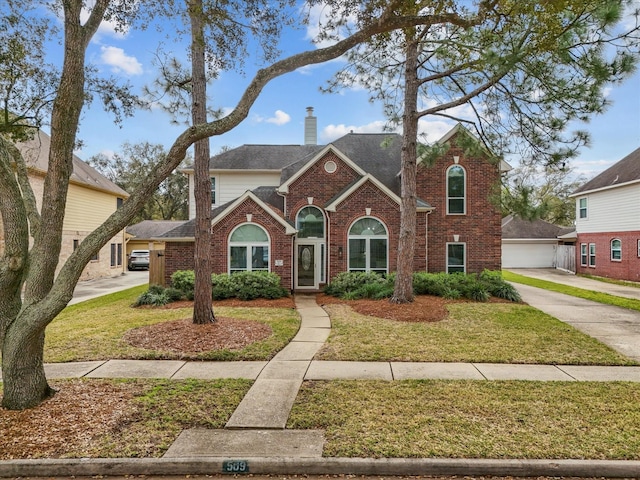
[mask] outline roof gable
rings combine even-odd
[[[289,193],[289,186],[299,178],[315,164],[324,158],[328,153],[332,153],[351,168],[359,175],[366,175],[365,171],[352,161],[332,144],[330,144],[322,149],[320,152],[315,155],[309,160],[305,162],[303,166],[296,171],[278,187],[278,192],[283,193]]]
[[[346,188],[329,202],[324,209],[331,212],[335,212],[339,204],[355,193],[359,189],[368,182],[373,184],[395,202],[400,205],[402,199],[371,174],[366,174]],[[424,202],[420,201],[417,208],[417,211],[430,211],[434,209]]]
[[[571,196],[575,196],[579,194],[612,188],[640,182],[640,147],[586,183],[571,194]]]

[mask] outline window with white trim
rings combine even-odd
[[[301,209],[296,216],[296,228],[299,232],[297,234],[298,238],[313,238],[324,239],[325,235],[325,225],[324,216],[321,210],[314,206],[308,206]]]
[[[638,257],[640,257],[640,239],[638,239],[637,244],[638,250],[637,248],[638,252]]]
[[[466,214],[466,176],[464,168],[459,165],[452,165],[447,170],[446,176],[447,204],[447,214]]]
[[[377,219],[370,217],[364,217],[353,223],[349,230],[348,241],[348,247],[349,271],[356,271],[373,272],[383,274],[388,273],[388,233],[386,228],[382,222]]]
[[[612,261],[621,261],[622,259],[622,255],[621,240],[619,239],[612,239],[610,244],[611,258]]]
[[[245,271],[269,271],[269,238],[267,232],[261,227],[255,224],[251,224],[247,223],[239,226],[231,233],[229,240],[229,273],[233,273]]]
[[[596,265],[596,244],[594,243],[590,243],[589,246],[589,266],[591,267],[595,267]]]
[[[580,265],[586,267],[588,264],[588,246],[585,242],[580,245]]]
[[[446,247],[447,251],[447,273],[464,273],[466,270],[466,243],[447,243]]]
[[[588,214],[587,205],[587,199],[588,198],[584,197],[579,199],[579,210],[578,214],[580,219],[586,219]]]

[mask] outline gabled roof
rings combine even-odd
[[[640,182],[640,147],[586,183],[571,194],[572,197],[580,194],[617,187]]]
[[[281,184],[278,188],[278,192],[283,193],[288,193],[290,184],[292,183],[313,165],[318,161],[331,152],[340,158],[344,162],[356,171],[360,175],[364,176],[367,173],[351,160],[332,144],[330,144],[318,152],[310,159],[305,159],[292,165],[283,171],[283,175],[281,177]],[[290,173],[291,175],[282,182],[283,177]]]
[[[266,212],[284,226],[287,234],[292,234],[296,233],[295,228],[280,214],[283,210],[284,206],[284,199],[276,192],[275,187],[269,186],[262,186],[251,191],[247,191],[242,195],[236,199],[213,209],[211,214],[212,218],[212,226],[219,222],[233,211],[237,205],[241,204],[245,199],[250,198],[263,208]],[[195,236],[195,219],[191,219],[153,239],[161,240],[182,241],[193,241]]]
[[[160,236],[184,224],[187,221],[153,220],[143,220],[145,221],[126,227],[126,233],[131,235],[137,239],[145,240]]]
[[[495,155],[490,152],[485,145],[481,143],[479,139],[468,129],[461,124],[462,123],[458,123],[438,140],[437,143],[443,145],[449,141],[452,137],[458,133],[462,133],[467,135],[476,141],[481,148],[485,153],[487,157],[495,157]],[[512,166],[507,162],[503,159],[500,159],[499,165],[500,171],[503,173],[512,170]]]
[[[400,197],[393,192],[375,177],[369,173],[365,175],[348,186],[341,192],[336,195],[332,200],[331,198],[325,207],[325,210],[335,212],[338,205],[351,195],[367,182],[371,182],[399,205],[401,201]],[[419,199],[418,201],[417,211],[430,211],[434,209],[427,203]]]
[[[125,191],[78,157],[73,154],[73,172],[69,182],[112,194],[121,197],[126,198],[130,195]],[[27,164],[27,167],[40,173],[46,175],[48,168],[48,159],[51,142],[50,136],[40,130],[32,139],[15,144],[22,154]]]
[[[574,231],[574,227],[563,227],[541,220],[535,220],[533,221],[525,220],[513,215],[508,215],[502,219],[502,239],[556,239],[560,236],[568,234]]]

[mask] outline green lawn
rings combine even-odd
[[[453,458],[640,459],[640,384],[632,383],[489,381],[352,381],[306,382],[300,391],[286,428],[323,429],[327,440],[322,455],[332,457],[426,457]]]
[[[219,350],[190,355],[137,348],[127,345],[122,339],[123,334],[130,329],[161,322],[189,318],[192,312],[191,308],[172,309],[154,308],[131,308],[132,303],[147,287],[136,287],[131,289],[94,299],[67,307],[47,328],[45,348],[45,362],[61,362],[115,359],[188,359],[211,360],[265,360],[270,358],[285,346],[297,332],[300,322],[299,316],[295,310],[288,309],[236,308],[222,307],[214,308],[217,316],[259,321],[270,326],[273,332],[271,336],[264,340],[237,351]]]
[[[317,359],[328,360],[374,361],[469,362],[554,364],[630,365],[636,363],[607,346],[564,323],[534,308],[521,304],[499,303],[463,303],[448,304],[449,317],[443,321],[431,323],[405,323],[361,315],[345,305],[334,304],[325,306],[332,319],[332,331],[328,340]]]

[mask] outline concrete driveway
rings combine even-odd
[[[136,286],[148,283],[149,271],[129,271],[116,276],[91,280],[78,283],[74,291],[73,297],[69,305],[81,302],[93,298],[123,290]]]
[[[595,338],[621,353],[635,360],[640,362],[640,312],[623,308],[598,303],[542,289],[514,283],[521,295],[523,300],[530,305],[558,319]],[[623,297],[640,298],[640,289],[610,284],[565,273],[557,270],[541,269],[512,269],[514,273],[565,284],[589,290],[603,292]]]

